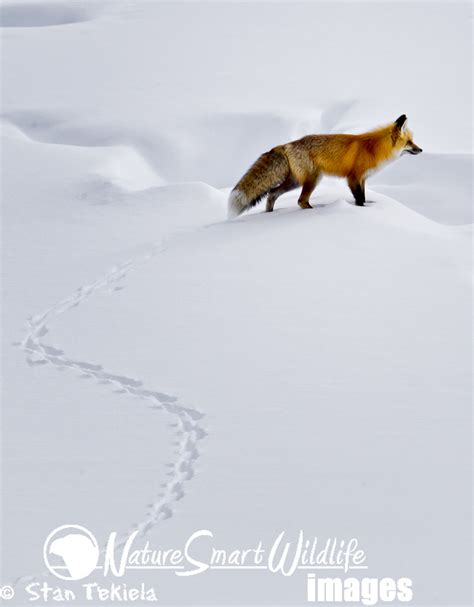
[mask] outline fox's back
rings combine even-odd
[[[284,146],[293,170],[297,173],[305,173],[318,170],[324,173],[340,176],[347,176],[356,162],[360,146],[356,135],[344,134],[316,134],[306,136],[298,140],[290,142]]]

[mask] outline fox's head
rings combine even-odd
[[[394,123],[392,129],[392,139],[395,151],[399,154],[408,153],[414,155],[421,153],[422,149],[415,144],[413,140],[413,134],[407,127],[407,116],[403,113]]]

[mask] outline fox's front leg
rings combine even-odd
[[[352,176],[348,177],[348,184],[354,197],[357,206],[364,206],[365,200],[365,180]]]

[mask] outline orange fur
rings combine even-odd
[[[344,134],[310,135],[274,148],[260,157],[236,185],[231,194],[229,201],[229,215],[237,215],[257,203],[263,196],[268,195],[267,204],[267,211],[271,211],[279,195],[301,185],[302,191],[297,203],[303,208],[310,208],[309,199],[321,176],[325,174],[346,178],[357,204],[362,206],[365,201],[365,179],[374,171],[385,163],[396,158],[404,151],[417,154],[423,151],[412,141],[412,134],[406,127],[406,116],[402,115],[394,123],[359,135]]]

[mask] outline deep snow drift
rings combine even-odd
[[[229,549],[270,541],[282,531],[327,537],[357,537],[366,550],[370,577],[412,577],[416,604],[469,604],[471,392],[470,362],[472,174],[470,115],[472,102],[467,59],[471,51],[468,5],[366,3],[167,3],[123,2],[17,3],[2,7],[3,83],[2,101],[3,373],[2,584],[43,572],[42,546],[50,530],[64,523],[81,523],[103,539],[113,529],[123,534],[136,525],[154,546],[180,546],[195,529],[211,528],[219,545]],[[359,132],[395,118],[405,111],[423,155],[402,158],[368,181],[367,207],[356,208],[343,181],[325,180],[313,193],[313,211],[300,211],[296,192],[280,198],[272,215],[263,213],[264,204],[234,222],[225,221],[227,192],[259,154],[274,145],[311,132]],[[168,572],[128,573],[125,582],[157,585],[161,604],[305,604],[305,574],[285,578],[258,571],[217,572],[185,579]],[[14,602],[28,604],[20,584]],[[417,44],[395,44],[399,37]]]

